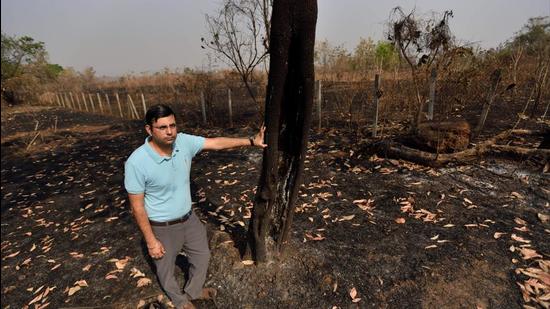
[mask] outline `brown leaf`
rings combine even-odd
[[[356,216],[354,215],[349,215],[347,216],[342,216],[342,217],[337,220],[339,221],[347,221],[351,220]]]
[[[21,252],[19,251],[16,252],[11,254],[5,257],[4,259],[11,258],[16,256]]]
[[[119,260],[118,259],[115,263],[116,268],[120,270],[124,269],[128,262],[129,262],[130,258],[131,257],[126,257],[126,258]]]
[[[550,216],[548,215],[543,214],[539,213],[537,215],[539,219],[542,223],[546,223],[550,220]]]
[[[527,248],[523,248],[519,249],[519,251],[521,254],[523,259],[526,260],[538,257],[542,258],[542,255],[538,254],[535,250]]]
[[[326,238],[321,235],[317,233],[315,233],[315,236],[314,236],[309,233],[305,233],[305,235],[309,240],[318,241],[323,240]]]
[[[351,289],[349,293],[350,297],[353,299],[355,299],[357,295],[357,291],[355,287]]]
[[[507,234],[505,233],[499,232],[495,232],[493,237],[496,239],[500,238],[502,235]]]
[[[77,285],[78,286],[74,286],[70,288],[69,288],[68,292],[68,296],[71,296],[81,289],[81,287]]]
[[[519,199],[524,199],[524,196],[517,192],[513,192],[512,191],[511,196],[515,197]]]
[[[138,288],[141,287],[149,285],[152,282],[151,279],[145,277],[138,279],[137,286]]]
[[[145,274],[141,272],[141,271],[134,267],[131,270],[131,277],[136,278],[141,277],[145,277]]]
[[[396,217],[395,222],[399,224],[404,224],[406,222],[405,218],[397,218]]]
[[[516,235],[517,234],[512,234],[511,236],[511,240],[512,239],[516,241],[525,243],[529,243],[532,242]]]

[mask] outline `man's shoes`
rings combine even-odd
[[[196,308],[190,301],[186,303],[185,303],[182,308],[183,309],[196,309]]]
[[[214,288],[203,288],[202,291],[201,296],[198,298],[201,299],[207,300],[215,298],[217,294],[217,290]]]

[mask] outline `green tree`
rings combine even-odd
[[[375,57],[377,65],[379,70],[388,69],[398,64],[399,60],[399,55],[394,46],[392,42],[386,41],[379,41],[375,48]]]
[[[545,54],[548,55],[548,51],[550,47],[550,19],[549,15],[544,17],[539,17],[529,18],[527,23],[519,33],[515,37],[511,43],[512,46],[516,46],[520,45],[524,47],[527,53],[527,54],[540,56]]]
[[[19,37],[7,35],[3,33],[1,35],[1,68],[2,96],[7,102],[12,103],[37,100],[39,94],[47,89],[49,82],[55,81],[64,69],[58,64],[51,64],[47,62],[47,54],[44,42],[38,42],[28,36]]]
[[[21,68],[25,65],[28,65],[40,63],[46,63],[46,59],[47,53],[43,42],[37,42],[32,38],[28,36],[16,37],[9,36],[3,33],[1,35],[1,76],[2,82],[6,80],[17,76],[23,73]]]

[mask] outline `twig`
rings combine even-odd
[[[42,132],[37,132],[37,133],[34,137],[27,145],[26,150],[28,150],[36,139],[40,134]]]

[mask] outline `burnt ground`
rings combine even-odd
[[[215,301],[196,301],[197,308],[521,308],[524,304],[542,309],[550,300],[550,236],[550,176],[543,169],[546,158],[532,157],[514,161],[503,158],[486,157],[473,164],[431,168],[405,161],[380,157],[368,152],[370,141],[333,129],[312,133],[306,165],[305,179],[297,205],[291,240],[284,255],[265,265],[247,265],[241,262],[241,253],[261,161],[261,151],[249,148],[200,154],[194,161],[192,174],[195,210],[207,224],[212,254],[207,283],[220,291]],[[125,159],[144,139],[141,123],[45,107],[2,108],[1,203],[2,308],[5,308],[94,308],[167,307],[144,249],[141,236],[129,211],[123,186],[123,167]],[[186,132],[208,136],[247,136],[255,133],[252,128],[225,130],[217,129],[183,128]],[[178,279],[183,283],[186,264],[183,255],[179,261]],[[515,140],[535,148],[541,140]]]

